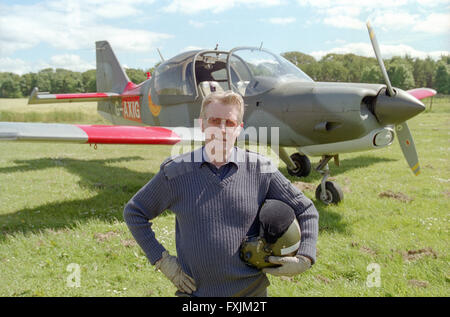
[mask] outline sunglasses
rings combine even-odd
[[[207,121],[210,126],[214,126],[218,127],[222,125],[222,122],[224,122],[225,127],[232,128],[234,128],[238,126],[239,124],[237,121],[229,119],[225,119],[219,118],[211,117],[207,119]]]

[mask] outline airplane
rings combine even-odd
[[[35,86],[29,98],[29,104],[61,103],[66,102],[98,102],[97,112],[114,125],[81,125],[41,123],[0,122],[0,140],[67,142],[98,144],[161,144],[172,145],[184,142],[201,141],[205,138],[194,123],[199,114],[202,100],[213,91],[231,90],[241,95],[246,105],[244,117],[244,132],[249,128],[278,127],[279,158],[286,164],[288,173],[293,176],[306,177],[311,171],[310,156],[317,156],[322,158],[315,169],[322,174],[322,179],[315,192],[315,198],[326,204],[337,204],[343,200],[343,192],[336,182],[327,180],[330,175],[328,163],[333,157],[338,166],[339,154],[377,149],[392,145],[396,133],[407,162],[415,175],[419,175],[420,167],[414,143],[406,121],[424,110],[424,104],[419,100],[437,94],[433,89],[419,88],[406,91],[391,86],[372,27],[368,21],[367,26],[372,45],[386,84],[316,82],[296,66],[280,56],[260,47],[237,47],[228,51],[214,50],[194,50],[181,53],[170,59],[162,61],[150,78],[138,85],[130,81],[107,41],[96,41],[96,93],[53,94],[41,92]],[[299,151],[291,155],[285,150],[289,147],[294,147]],[[248,142],[258,142],[257,138],[242,135],[238,138],[248,137]],[[272,133],[270,128],[268,140]]]

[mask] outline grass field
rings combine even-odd
[[[97,150],[87,145],[2,142],[0,149],[0,296],[174,296],[175,288],[150,265],[123,222],[122,211],[125,204],[157,171],[162,160],[170,155],[171,148],[163,146],[131,146],[99,145]],[[450,97],[434,97],[432,111],[428,110],[408,122],[414,137],[421,164],[421,174],[415,178],[407,166],[397,141],[391,147],[375,151],[341,155],[341,167],[330,164],[332,176],[343,187],[345,198],[339,206],[326,206],[315,200],[314,190],[321,177],[316,171],[304,180],[287,177],[302,189],[315,202],[320,214],[320,226],[317,263],[308,271],[294,278],[279,278],[270,276],[269,296],[449,296],[450,269],[449,265],[450,183]],[[26,99],[10,100],[0,99],[0,121],[25,121],[93,123],[106,123],[95,112],[95,105],[26,106]],[[168,212],[155,220],[153,226],[159,239],[171,253],[175,255],[174,232],[174,215]],[[285,166],[280,166],[282,173],[288,175]],[[312,161],[315,165],[319,160],[313,157]]]

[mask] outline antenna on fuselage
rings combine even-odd
[[[263,42],[261,42],[259,50],[261,50],[263,46]]]
[[[165,60],[162,55],[158,47],[157,50],[162,61],[163,63]]]

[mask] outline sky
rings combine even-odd
[[[365,22],[370,20],[378,40],[383,58],[407,54],[413,57],[438,59],[442,55],[450,55],[450,0],[397,0],[386,1],[364,0],[355,1],[345,0],[137,0],[133,1],[117,0],[56,0],[24,1],[0,0],[0,72],[13,72],[19,74],[38,71],[47,67],[84,71],[95,68],[95,41],[102,40],[109,41],[123,67],[148,69],[160,61],[157,47],[166,60],[184,51],[198,48],[213,49],[228,50],[238,46],[261,46],[275,53],[298,51],[311,55],[318,59],[328,53],[352,53],[365,56],[374,57]]]

